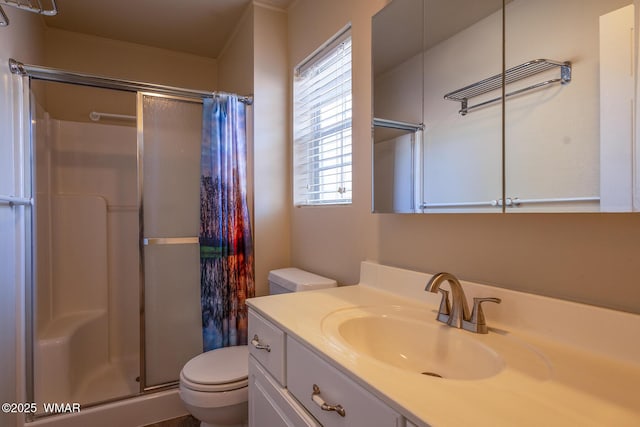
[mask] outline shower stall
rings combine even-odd
[[[32,228],[32,284],[27,288],[26,327],[26,400],[39,404],[54,402],[78,403],[85,409],[175,388],[183,364],[202,351],[198,233],[200,213],[200,150],[202,127],[202,98],[218,94],[136,82],[111,79],[21,64],[12,61],[12,72],[23,75],[25,110],[30,129]],[[47,414],[37,413],[30,418],[41,423]]]

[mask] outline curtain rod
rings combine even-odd
[[[224,94],[223,92],[213,92],[188,89],[143,82],[132,81],[92,75],[45,67],[24,64],[13,59],[9,59],[9,66],[12,73],[17,74],[39,80],[67,83],[132,92],[145,91],[153,92],[168,95],[172,95],[199,99],[208,98]],[[238,100],[250,106],[253,102],[253,96],[238,96]]]

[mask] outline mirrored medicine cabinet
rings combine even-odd
[[[373,212],[386,213],[585,212],[627,212],[640,210],[640,152],[636,132],[637,0],[393,0],[372,18],[373,128]]]

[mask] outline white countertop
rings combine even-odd
[[[324,358],[417,425],[446,426],[640,426],[640,316],[481,285],[462,282],[469,301],[474,296],[497,296],[503,300],[499,307],[486,307],[485,312],[490,334],[501,334],[525,343],[540,354],[547,368],[539,375],[536,371],[526,372],[511,364],[494,376],[478,380],[456,380],[429,377],[390,366],[348,350],[322,331],[323,319],[332,313],[349,308],[396,305],[425,311],[425,321],[434,320],[440,297],[423,291],[428,275],[366,262],[362,267],[360,285],[248,299],[250,307],[278,325],[289,334],[313,348]],[[460,334],[471,334],[460,329]]]

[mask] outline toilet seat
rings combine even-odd
[[[180,377],[180,384],[184,387],[194,391],[205,392],[221,392],[234,390],[248,386],[248,378],[235,382],[226,383],[222,384],[209,384],[211,385],[196,383],[189,381],[181,374]]]
[[[194,391],[209,392],[220,392],[234,390],[248,386],[248,346],[239,346],[227,347],[213,350],[203,353],[195,357],[185,364],[180,374],[180,381],[183,386]]]

